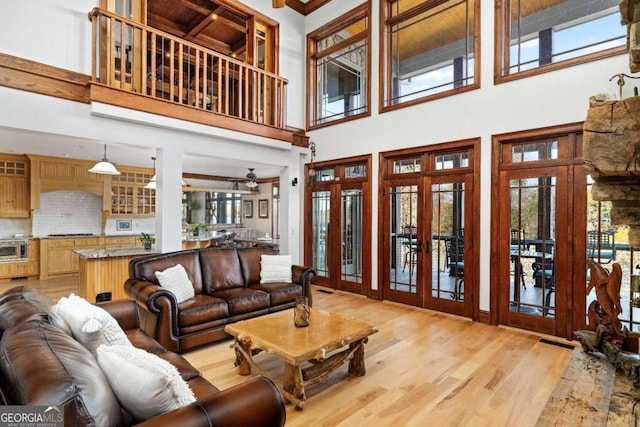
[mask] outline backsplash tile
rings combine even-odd
[[[32,229],[34,237],[45,237],[49,234],[87,233],[99,235],[102,233],[101,227],[102,209],[102,197],[91,193],[79,191],[62,191],[40,193],[40,209],[33,210],[33,224]]]
[[[30,232],[29,228],[30,222],[28,218],[0,218],[0,238],[13,238],[17,234],[21,234],[25,236],[29,236]]]

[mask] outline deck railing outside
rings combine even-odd
[[[120,89],[224,115],[282,128],[286,128],[286,80],[276,75],[232,58],[115,14],[96,8],[89,15],[92,25],[92,81]]]

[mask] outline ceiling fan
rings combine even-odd
[[[246,176],[246,180],[244,183],[247,187],[252,188],[252,189],[257,187],[258,186],[257,177],[255,173],[253,172],[255,168],[248,168],[249,172]]]

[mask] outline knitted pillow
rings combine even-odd
[[[142,421],[189,404],[196,400],[192,390],[180,375],[175,366],[156,355],[135,347],[118,345],[110,346],[102,345],[97,350],[97,358],[101,368],[120,403],[136,420]]]
[[[63,318],[71,330],[73,337],[78,341],[95,356],[97,348],[103,344],[111,345],[118,344],[132,346],[126,335],[116,320],[105,310],[88,302],[84,299],[72,293],[67,297],[62,297],[53,308],[53,311]]]
[[[261,278],[260,283],[278,283],[283,282],[288,283],[292,283],[292,259],[290,255],[267,255],[263,254],[261,257],[261,269],[260,276]]]

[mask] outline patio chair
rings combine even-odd
[[[587,233],[587,254],[589,259],[592,259],[601,264],[607,264],[616,259],[615,235],[615,231],[605,231],[599,232],[595,230],[589,230]]]
[[[464,280],[464,243],[463,239],[456,239],[451,239],[445,240],[445,245],[447,260],[447,264],[449,268],[449,276],[454,277],[455,278],[454,291],[452,298],[456,300],[462,299],[462,288]]]

